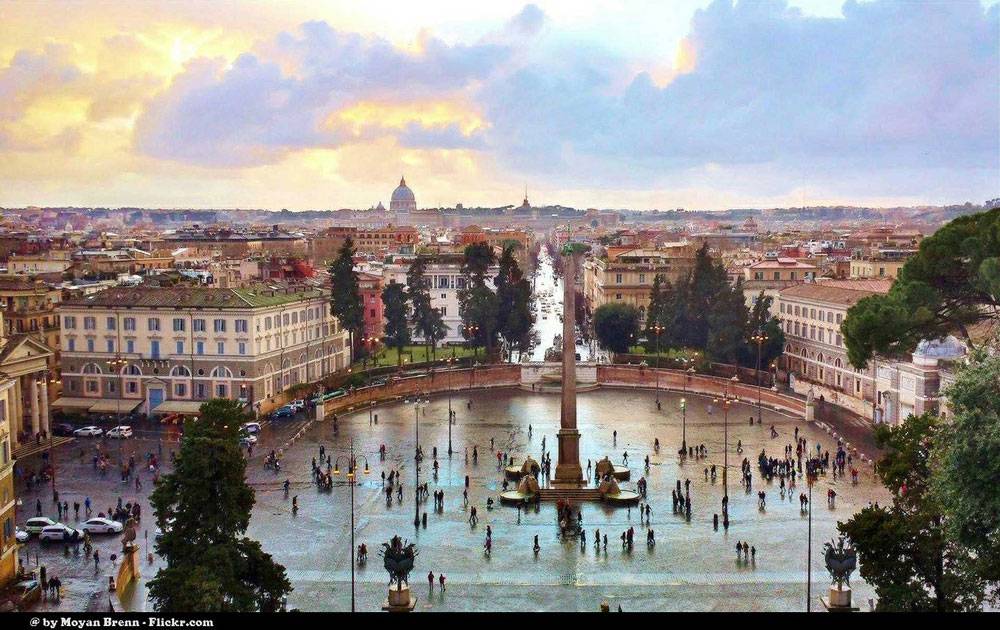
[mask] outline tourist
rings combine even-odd
[[[434,575],[432,571],[429,571],[427,578],[428,580],[429,586],[429,590],[433,591],[434,581]]]

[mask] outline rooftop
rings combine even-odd
[[[145,307],[150,308],[222,308],[242,309],[275,306],[323,296],[323,291],[313,288],[260,285],[249,288],[218,288],[184,287],[161,288],[149,287],[118,287],[110,288],[88,296],[70,299],[62,303],[66,306]]]

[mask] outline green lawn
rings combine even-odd
[[[398,354],[396,348],[383,348],[377,353],[377,357],[368,357],[367,367],[397,366]],[[428,361],[427,347],[420,345],[412,345],[404,347],[403,354],[403,364],[422,363]],[[473,356],[473,349],[464,347],[451,346],[447,347],[439,347],[436,352],[436,357],[438,361],[454,356],[459,358]],[[358,359],[353,365],[358,366],[364,366],[367,362]],[[485,357],[484,351],[480,348],[479,357]],[[435,355],[431,354],[429,358],[433,359]]]

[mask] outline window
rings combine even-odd
[[[159,318],[148,318],[148,331],[153,332],[160,331],[160,322]]]
[[[227,398],[227,386],[224,384],[216,384],[216,397],[221,398]]]
[[[204,383],[198,383],[196,386],[197,398],[202,399],[206,398],[206,387]]]
[[[265,330],[270,330],[272,327],[272,320],[269,316],[265,318]]]
[[[76,316],[65,316],[63,320],[63,329],[76,329]]]
[[[622,275],[621,273],[617,273],[616,276],[616,281],[614,281],[618,284],[621,284],[623,280],[622,279]]]
[[[226,320],[222,319],[215,319],[213,323],[213,328],[216,333],[222,332],[226,332]]]
[[[96,330],[96,318],[91,316],[86,316],[88,317],[84,317],[84,330]]]
[[[86,380],[86,388],[87,392],[94,393],[98,392],[98,382],[94,380]]]
[[[176,396],[181,397],[186,396],[186,384],[182,383],[175,383],[174,390]]]
[[[238,333],[248,333],[248,321],[244,319],[236,319],[235,322],[235,331]]]
[[[129,353],[134,353],[135,351],[134,344],[134,340],[130,339],[126,341],[126,352]]]
[[[185,366],[179,366],[181,365],[171,368],[170,376],[175,377],[190,377],[191,375],[190,369]]]
[[[90,338],[89,338],[87,340],[87,352],[93,352],[95,351],[94,346],[95,348],[94,339]]]
[[[68,338],[67,341],[67,348],[69,352],[74,352],[75,350],[75,339],[73,338]]]
[[[217,354],[220,355],[224,355],[225,353],[225,346],[224,342],[218,342],[217,345]]]
[[[196,341],[195,344],[195,350],[196,354],[201,355],[205,354],[204,353],[204,342],[202,341]]]
[[[245,355],[246,353],[246,343],[242,342],[238,342],[238,351],[240,355]]]
[[[173,318],[173,331],[178,332],[185,331],[185,320],[182,318]]]
[[[109,353],[113,353],[114,351],[114,340],[107,340],[107,352]]]
[[[184,354],[184,342],[182,341],[176,341],[176,354]]]
[[[134,331],[136,328],[136,322],[135,318],[131,317],[126,317],[123,321],[123,326],[124,330],[129,331]]]
[[[138,391],[138,384],[134,381],[126,381],[126,392],[130,394],[136,394]]]
[[[193,319],[193,332],[205,332],[205,319]]]
[[[160,353],[159,341],[155,340],[150,340],[150,354],[151,358],[155,359],[159,359]]]
[[[107,329],[110,330],[116,330],[116,319],[110,316],[106,318]]]

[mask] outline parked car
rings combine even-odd
[[[24,530],[31,534],[38,534],[46,527],[52,526],[57,524],[55,521],[46,517],[34,517],[27,520],[24,526]]]
[[[86,521],[81,525],[81,529],[89,534],[106,533],[121,533],[124,527],[122,523],[117,521],[102,517],[95,517]]]
[[[86,426],[79,429],[73,430],[73,435],[79,437],[83,437],[100,436],[103,434],[103,430],[99,427],[95,426]]]
[[[254,435],[260,433],[262,426],[257,422],[247,422],[242,425],[242,430],[249,434]]]
[[[52,434],[56,436],[73,436],[75,431],[75,427],[71,424],[65,423],[56,423],[52,428]]]
[[[15,538],[17,542],[22,543],[27,542],[30,538],[31,534],[26,530],[19,527],[15,527]]]
[[[274,411],[271,416],[273,420],[274,419],[290,418],[295,415],[295,411],[287,406],[283,406]]]
[[[60,523],[43,528],[39,534],[39,540],[44,542],[47,541],[76,541],[83,538],[84,532],[78,529],[73,528],[61,523]]]
[[[133,431],[131,427],[126,425],[120,425],[108,430],[105,437],[116,439],[126,439],[133,436]]]
[[[245,434],[240,437],[239,441],[240,445],[245,447],[247,446],[256,444],[258,440],[257,437],[251,434]]]
[[[297,399],[290,402],[287,406],[289,406],[292,410],[296,412],[302,410],[306,408],[305,400],[301,399]]]

